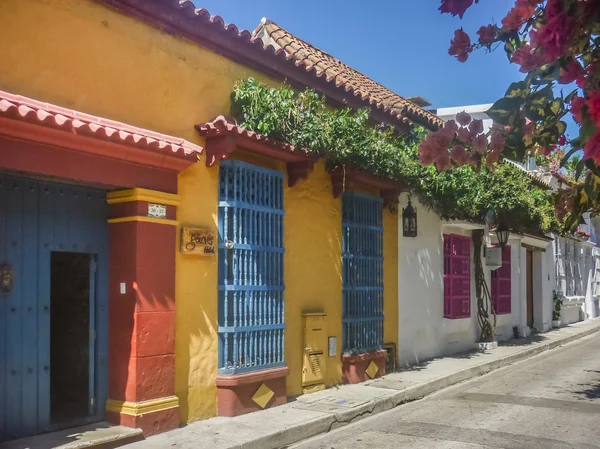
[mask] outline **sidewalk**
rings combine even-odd
[[[131,449],[198,448],[224,449],[228,448],[259,449],[279,448],[393,408],[405,402],[417,399],[440,389],[531,357],[534,355],[584,337],[600,330],[600,319],[592,319],[525,339],[506,341],[494,350],[487,352],[472,352],[436,359],[403,371],[357,385],[345,385],[298,397],[296,401],[277,407],[233,418],[215,418],[190,424],[185,427],[126,446]]]

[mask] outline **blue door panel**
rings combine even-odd
[[[36,279],[38,278],[37,268],[38,246],[38,208],[39,186],[35,181],[23,181],[24,188],[22,194],[23,204],[22,227],[23,231],[22,250],[22,264],[20,280],[22,291],[22,333],[23,363],[21,371],[23,382],[22,402],[23,412],[23,431],[28,434],[37,433],[37,414],[28,412],[32,410],[37,410],[38,393],[37,389],[38,385],[37,380],[39,373],[39,367],[37,361],[37,355],[39,340],[37,332],[38,328],[37,322],[38,304]]]
[[[0,264],[7,263],[13,268],[14,275],[13,290],[7,294],[0,293],[0,441],[17,438],[55,429],[50,423],[50,376],[52,371],[50,356],[50,257],[52,251],[81,252],[90,253],[97,263],[96,275],[89,284],[96,289],[90,293],[90,299],[97,304],[92,312],[97,333],[94,350],[96,357],[91,362],[90,390],[96,396],[94,414],[82,418],[88,422],[103,419],[106,396],[107,310],[108,244],[107,211],[105,191],[41,181],[0,174]]]
[[[7,334],[6,343],[7,347],[6,388],[5,394],[6,400],[6,428],[9,438],[17,436],[16,432],[21,430],[23,414],[22,403],[23,381],[22,366],[23,362],[22,339],[22,311],[21,304],[23,279],[24,275],[22,261],[22,217],[23,213],[22,202],[23,183],[16,180],[3,183],[3,192],[7,197],[7,222],[6,245],[6,258],[9,265],[13,267],[14,277],[12,290],[7,296],[8,309],[6,330]]]
[[[6,335],[8,307],[7,295],[0,293],[0,441],[7,438],[7,419],[4,405],[6,400],[6,366],[7,354]],[[4,180],[0,179],[0,256],[7,253],[6,247],[7,225],[7,214],[1,212],[7,210],[7,197],[5,192]],[[0,264],[5,263],[0,260]]]

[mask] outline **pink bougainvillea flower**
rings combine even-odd
[[[565,207],[566,205],[565,201],[563,197],[560,197],[556,203],[554,209],[556,216],[559,221],[563,220],[567,212]]]
[[[449,121],[445,122],[444,127],[445,128],[452,131],[452,133],[456,133],[458,130],[458,126],[454,120],[447,120]]]
[[[455,135],[454,131],[450,128],[442,128],[438,130],[430,134],[430,135],[434,140],[439,151],[446,151],[451,145]]]
[[[562,4],[562,0],[548,0],[545,10],[545,18],[547,22],[551,21],[555,17],[562,13],[564,9]]]
[[[477,153],[482,155],[484,154],[486,150],[488,145],[488,141],[487,137],[483,134],[478,134],[473,140],[472,144],[473,150]]]
[[[496,33],[496,27],[492,24],[485,26],[481,26],[477,33],[479,36],[479,42],[485,45],[494,42]]]
[[[436,162],[436,167],[438,171],[443,171],[447,170],[452,167],[452,165],[450,157],[448,152],[444,150],[444,152],[438,155],[438,157],[435,162]]]
[[[561,146],[562,146],[566,145],[567,141],[565,135],[561,135],[558,140],[558,144]]]
[[[542,149],[541,153],[545,156],[549,156],[556,148],[556,146],[551,146],[543,148]]]
[[[455,31],[454,37],[451,41],[451,45],[448,52],[451,56],[455,56],[457,60],[461,62],[465,62],[468,58],[469,53],[472,51],[471,40],[467,33],[464,32],[462,28]]]
[[[465,126],[469,125],[471,121],[471,116],[467,113],[465,111],[461,111],[463,112],[458,113],[456,117],[457,120],[460,125],[464,127]]]
[[[588,98],[586,102],[588,108],[588,112],[591,118],[596,124],[596,126],[600,128],[600,91],[595,91],[590,93]]]
[[[442,0],[441,3],[442,3],[439,9],[442,13],[449,13],[453,16],[457,15],[462,19],[463,16],[466,10],[473,4],[473,0]],[[475,3],[478,3],[478,0],[475,0]]]
[[[468,152],[465,150],[464,146],[460,145],[454,145],[454,146],[450,152],[450,156],[458,166],[462,166],[466,164],[469,156]]]
[[[499,151],[492,151],[487,153],[486,158],[486,164],[489,168],[490,167],[495,163],[499,161],[501,152]]]
[[[469,126],[469,130],[476,135],[482,133],[483,131],[483,121],[480,119],[473,119]]]
[[[492,134],[490,141],[490,145],[489,147],[491,152],[497,152],[499,153],[503,151],[505,144],[505,136],[500,132],[496,132]]]
[[[521,66],[520,71],[523,73],[528,73],[533,71],[540,67],[542,64],[539,57],[537,55],[533,50],[530,45],[525,45],[512,53],[511,57],[511,61]]]
[[[461,127],[458,131],[458,137],[459,141],[466,144],[470,144],[472,140],[472,135],[469,130],[465,127]]]
[[[573,116],[575,121],[581,124],[582,122],[582,108],[583,106],[586,102],[584,98],[578,96],[574,96],[571,100],[571,112]]]
[[[584,159],[592,159],[596,165],[600,165],[600,133],[596,133],[589,139],[584,148]]]
[[[513,7],[502,21],[503,28],[507,30],[515,30],[519,28],[534,15],[536,5],[540,2],[537,0],[517,0],[514,7]]]
[[[559,83],[564,84],[568,84],[573,82],[583,77],[584,73],[585,73],[580,63],[576,60],[572,60],[566,67],[561,68],[560,73]]]
[[[535,32],[530,32],[531,44],[534,47],[543,47],[544,62],[549,63],[555,61],[563,55],[569,47],[573,33],[573,20],[568,16],[566,12],[562,12],[554,17],[544,25],[543,25]]]

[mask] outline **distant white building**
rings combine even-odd
[[[399,228],[399,360],[401,366],[408,366],[432,358],[464,351],[475,347],[479,336],[474,277],[472,231],[483,228],[490,244],[495,244],[495,236],[483,224],[444,221],[434,212],[421,205],[413,196],[412,205],[417,209],[418,229],[417,237],[403,237],[403,228]],[[546,332],[552,328],[553,292],[557,291],[564,299],[561,320],[563,325],[598,315],[597,296],[600,292],[600,279],[593,254],[595,244],[587,241],[553,236],[535,236],[514,232],[503,254],[503,267],[494,271],[484,266],[484,274],[498,312],[496,329],[497,339],[502,340],[527,335],[531,332]],[[493,122],[485,113],[492,105],[480,105],[438,109],[436,114],[445,120],[454,119],[459,112],[465,111],[474,118],[483,120],[485,132],[490,129]],[[551,174],[538,170],[533,159],[527,164],[514,164],[541,179],[542,185],[556,189],[558,184]],[[402,194],[400,198],[400,209],[408,205],[408,195]]]

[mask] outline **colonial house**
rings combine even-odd
[[[479,325],[476,318],[476,301],[474,285],[471,235],[474,229],[484,230],[490,246],[497,242],[485,223],[459,222],[447,222],[412,198],[412,205],[418,210],[418,234],[416,238],[402,238],[402,231],[399,236],[399,362],[401,368],[428,359],[475,348],[479,335]],[[489,286],[497,315],[496,337],[501,340],[528,335],[532,332],[546,332],[552,328],[555,293],[563,302],[560,319],[562,325],[597,316],[598,275],[595,244],[588,239],[587,225],[582,225],[574,237],[563,237],[556,235],[531,235],[512,230],[508,244],[503,249],[501,267],[493,270],[484,266],[485,279]],[[533,158],[526,164],[518,164],[507,161],[525,171],[537,187],[549,190],[556,189],[560,176],[538,170]],[[470,106],[437,109],[437,114],[444,120],[454,119],[459,112],[466,111],[472,118],[483,120],[486,131],[492,126],[492,120],[484,113],[491,105]],[[409,198],[406,194],[401,194],[399,209],[407,207]]]
[[[325,95],[331,106],[371,107],[371,119],[406,133],[413,122],[434,129],[442,120],[265,20],[253,36],[186,2],[124,0],[44,2],[25,0],[0,4],[0,15],[11,18],[0,29],[0,56],[5,66],[0,80],[0,441],[103,420],[141,429],[147,435],[218,415],[230,416],[284,403],[287,398],[342,383],[352,383],[383,375],[398,357],[398,216],[388,204],[396,202],[401,185],[355,170],[344,175],[325,168],[325,160],[246,130],[227,117],[234,83],[252,77],[274,86],[285,80],[297,89],[312,88]]]

